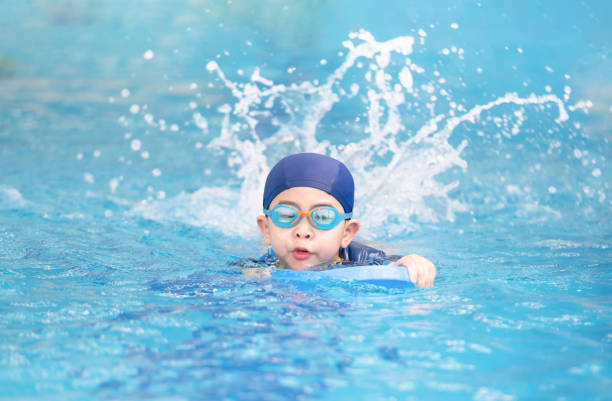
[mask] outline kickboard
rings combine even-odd
[[[299,271],[283,269],[272,269],[272,278],[277,279],[306,280],[314,280],[327,279],[345,281],[355,281],[366,282],[387,287],[414,288],[414,284],[410,280],[408,272],[404,266],[386,265],[367,265],[363,266],[357,266],[341,267],[319,271]]]

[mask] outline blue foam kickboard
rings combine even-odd
[[[389,287],[414,287],[414,285],[410,280],[408,272],[404,266],[384,265],[368,265],[364,266],[359,266],[341,267],[320,271],[299,271],[283,269],[272,269],[272,277],[281,279],[284,278],[292,279],[315,280],[324,278],[345,281],[362,281],[384,286]]]

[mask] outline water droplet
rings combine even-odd
[[[409,69],[405,66],[406,67],[403,67],[399,74],[399,78],[402,85],[405,87],[408,92],[412,92],[413,86],[413,78],[411,73]]]
[[[119,184],[119,180],[116,178],[112,178],[109,182],[109,188],[111,193],[115,193],[116,190]]]
[[[133,139],[130,144],[130,146],[133,151],[137,151],[141,149],[141,145],[142,145],[141,141],[137,139]]]
[[[88,184],[93,184],[95,181],[94,176],[90,173],[84,173],[83,175],[85,182],[90,183]]]

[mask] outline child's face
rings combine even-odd
[[[348,246],[359,229],[359,222],[355,220],[343,220],[334,228],[327,230],[316,229],[311,225],[306,217],[302,217],[300,221],[294,227],[284,228],[276,226],[269,217],[261,215],[257,217],[257,222],[266,243],[272,247],[283,266],[296,270],[304,270],[321,263],[327,263],[335,261],[338,256],[339,248]],[[274,198],[269,207],[271,209],[280,203],[293,205],[303,211],[309,211],[316,206],[331,206],[344,214],[344,208],[334,197],[319,189],[308,187],[293,187],[282,192]]]

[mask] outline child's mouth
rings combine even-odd
[[[294,258],[298,260],[303,260],[309,257],[310,256],[310,252],[306,249],[302,248],[296,248],[295,250],[294,248],[293,254]]]

